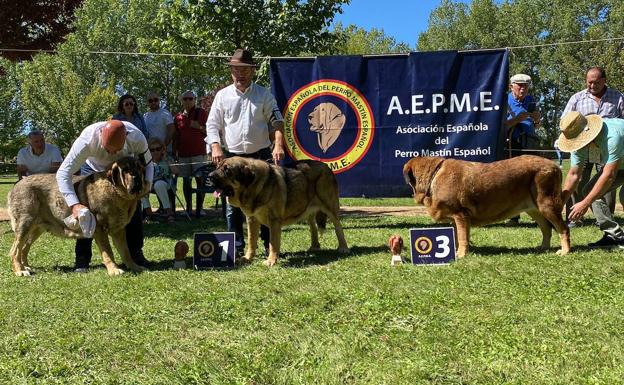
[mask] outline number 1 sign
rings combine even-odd
[[[447,264],[455,260],[455,239],[453,227],[446,227],[444,228],[432,228],[410,229],[410,238],[412,261],[415,264]]]
[[[235,267],[235,233],[231,232],[218,232],[214,233],[194,233],[193,260],[194,269],[209,268],[214,268]]]

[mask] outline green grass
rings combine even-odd
[[[601,235],[588,219],[586,226],[572,230],[574,252],[565,256],[537,252],[534,247],[540,242],[540,231],[523,215],[521,227],[492,226],[474,229],[470,256],[449,266],[429,267],[403,266],[391,267],[386,243],[390,234],[399,233],[407,240],[409,227],[431,226],[427,218],[345,216],[343,220],[352,254],[339,258],[330,250],[338,246],[331,228],[320,240],[325,251],[316,256],[306,255],[309,233],[303,225],[288,226],[283,233],[283,255],[275,269],[262,266],[262,257],[250,265],[230,270],[196,271],[170,271],[174,243],[178,239],[192,240],[192,232],[223,230],[223,222],[214,218],[191,222],[181,220],[174,225],[148,224],[145,254],[158,263],[153,272],[109,278],[97,257],[89,274],[72,274],[73,242],[45,235],[31,249],[31,263],[39,272],[32,278],[14,277],[7,258],[0,273],[0,384],[11,384],[616,384],[624,377],[623,317],[624,313],[624,256],[618,251],[590,250],[583,246]],[[7,256],[13,237],[6,222],[0,224],[0,253]]]

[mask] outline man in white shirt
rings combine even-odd
[[[273,160],[276,164],[284,158],[283,137],[283,119],[275,99],[269,90],[253,82],[256,66],[251,52],[247,50],[237,49],[228,63],[230,67],[233,83],[217,92],[211,108],[207,123],[207,135],[205,140],[210,146],[213,162],[217,163],[227,156],[237,156],[250,157],[263,160]],[[241,253],[244,248],[243,223],[244,217],[241,210],[228,204],[226,210],[226,218],[229,231],[235,232],[237,253]],[[265,226],[261,226],[261,237],[267,250],[269,242],[269,229]],[[221,147],[221,135],[223,135],[223,142],[228,150],[225,155]],[[271,143],[273,139],[274,145],[271,152]]]
[[[40,131],[31,131],[28,135],[29,145],[20,149],[17,155],[17,168],[18,180],[21,180],[24,176],[43,173],[55,173],[63,160],[61,153],[58,147],[54,145],[45,142],[44,134]]]
[[[143,116],[147,129],[150,134],[150,137],[156,137],[162,141],[167,148],[167,153],[171,156],[171,143],[175,130],[173,118],[170,112],[160,107],[160,96],[155,92],[151,92],[147,97],[149,111],[145,112]]]
[[[146,138],[137,127],[130,123],[117,120],[111,120],[106,122],[98,122],[86,127],[75,141],[65,159],[59,168],[56,177],[59,189],[68,205],[72,210],[72,215],[77,219],[81,209],[86,207],[79,203],[72,181],[72,175],[79,170],[84,175],[106,170],[113,162],[125,156],[136,156],[146,164],[145,179],[151,185],[154,170]],[[143,242],[143,228],[140,205],[135,211],[134,216],[126,227],[128,246],[131,256],[138,265],[145,267],[148,263],[142,252]],[[76,261],[75,268],[77,272],[86,272],[92,256],[92,239],[78,239],[76,243]]]

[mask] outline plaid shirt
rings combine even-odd
[[[602,97],[599,102],[592,97],[588,90],[584,90],[577,93],[572,96],[566,106],[562,115],[564,115],[571,111],[577,111],[585,116],[587,115],[596,114],[604,118],[624,118],[624,97],[619,91],[607,87],[605,94]]]

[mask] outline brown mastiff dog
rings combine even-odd
[[[349,251],[339,218],[339,198],[337,181],[329,167],[322,162],[310,160],[299,161],[290,167],[279,167],[260,160],[240,157],[231,157],[221,162],[215,171],[210,174],[209,178],[216,191],[223,196],[227,196],[230,204],[240,208],[247,217],[248,234],[247,249],[243,258],[249,261],[256,255],[259,230],[261,224],[268,226],[270,231],[270,249],[265,265],[272,266],[276,263],[280,251],[282,226],[294,223],[306,218],[310,227],[311,239],[310,251],[319,250],[318,227],[324,230],[327,217],[332,221],[339,244],[338,253],[349,253]]]
[[[110,235],[125,265],[134,272],[145,271],[143,267],[136,265],[130,256],[126,241],[125,228],[134,213],[138,201],[147,191],[147,185],[144,181],[144,167],[138,159],[127,157],[116,161],[108,171],[95,173],[85,177],[73,177],[74,187],[81,204],[86,205],[96,218],[96,228],[93,236],[101,252],[103,261],[109,275],[114,276],[124,272],[114,262],[112,250],[108,239]],[[40,174],[27,177],[18,182],[8,195],[8,210],[15,237],[10,253],[14,273],[19,276],[29,276],[33,271],[28,262],[29,249],[41,234],[47,231],[57,236],[69,238],[83,238],[82,230],[70,229],[63,221],[71,212],[58,188],[55,174]]]
[[[561,196],[562,174],[560,168],[551,161],[540,157],[526,155],[491,163],[480,163],[434,157],[417,157],[410,160],[404,165],[403,172],[406,181],[413,189],[415,202],[426,207],[430,216],[437,221],[454,221],[458,240],[457,257],[464,257],[468,251],[470,227],[489,224],[512,217],[522,212],[529,214],[539,224],[543,237],[541,248],[546,249],[550,247],[552,227],[560,234],[561,248],[556,254],[567,254],[570,249],[570,238],[569,229],[562,217],[563,202]]]

